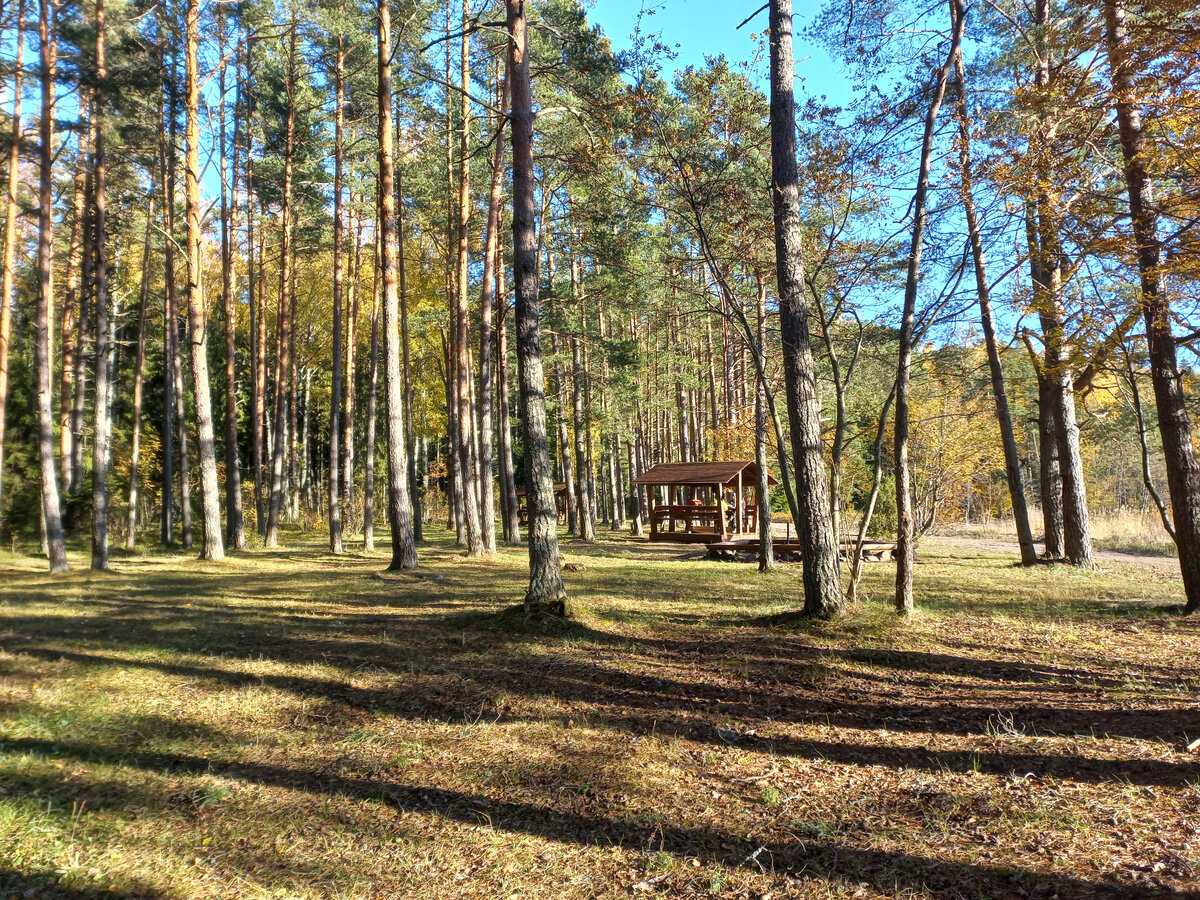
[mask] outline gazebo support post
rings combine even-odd
[[[740,534],[743,532],[743,513],[744,509],[743,500],[743,480],[742,473],[739,471],[736,482],[735,493],[735,504],[734,527],[735,533]]]

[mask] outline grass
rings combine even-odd
[[[1177,559],[1177,548],[1165,530],[1157,512],[1148,511],[1129,511],[1092,514],[1089,520],[1095,550]],[[939,533],[955,536],[1015,541],[1015,527],[1011,519],[993,519],[966,525],[959,523],[949,523],[939,528]],[[1033,511],[1034,529],[1038,530],[1040,513]]]
[[[613,535],[593,546],[565,544],[577,621],[526,623],[510,609],[523,592],[524,550],[468,562],[439,530],[422,550],[419,573],[380,577],[384,557],[327,556],[314,538],[291,533],[285,551],[255,551],[212,565],[177,554],[118,555],[108,577],[78,571],[52,580],[34,557],[0,555],[0,897],[157,898],[963,897],[1196,896],[1200,888],[1200,755],[1185,748],[1199,733],[1200,623],[1170,613],[1183,599],[1178,575],[1168,567],[1119,563],[1099,572],[1013,567],[1008,555],[926,540],[917,571],[918,616],[901,622],[888,610],[892,565],[869,566],[862,605],[837,622],[775,628],[767,622],[800,603],[797,565],[761,576],[753,566],[702,561],[688,548],[652,548]]]

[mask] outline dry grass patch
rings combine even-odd
[[[47,578],[37,560],[6,555],[0,598],[0,896],[215,898],[520,897],[989,897],[1194,896],[1200,889],[1200,754],[1185,748],[1199,734],[1200,624],[1164,611],[1182,598],[1178,577],[1161,568],[1126,565],[1088,574],[1052,566],[1022,571],[1001,554],[927,541],[918,570],[918,617],[899,623],[886,607],[893,568],[877,564],[867,572],[867,603],[839,622],[781,629],[763,623],[800,602],[797,566],[760,576],[753,566],[706,562],[679,548],[654,549],[619,538],[565,548],[578,621],[527,623],[510,610],[523,591],[524,555],[515,549],[483,563],[466,560],[441,537],[422,550],[422,572],[380,579],[381,557],[330,557],[295,534],[292,548],[208,565],[177,556],[118,557],[115,576]]]

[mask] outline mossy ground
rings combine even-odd
[[[51,579],[35,557],[0,557],[0,897],[353,898],[828,897],[1200,896],[1200,753],[1185,748],[1200,732],[1200,621],[1175,616],[1182,588],[1171,567],[1117,565],[1100,572],[1014,567],[1010,556],[927,540],[917,570],[918,616],[898,621],[888,605],[894,568],[876,563],[866,571],[866,602],[836,622],[772,626],[773,615],[799,607],[799,567],[787,564],[764,576],[751,565],[700,561],[688,548],[653,548],[613,535],[593,546],[565,544],[576,621],[526,623],[511,607],[524,593],[524,549],[468,561],[436,530],[416,574],[381,576],[384,557],[328,556],[316,535],[287,534],[287,550],[253,552],[210,565],[181,554],[115,555],[112,575],[76,573]]]

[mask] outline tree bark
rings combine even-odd
[[[287,517],[294,523],[299,521],[300,505],[301,471],[299,467],[300,407],[299,398],[298,363],[296,351],[296,334],[297,302],[295,278],[294,251],[293,247],[293,262],[286,274],[289,281],[289,295],[286,357],[288,362],[285,372],[287,383],[288,440],[287,444],[286,489]]]
[[[897,612],[904,616],[913,611],[914,520],[913,516],[911,474],[909,459],[911,368],[915,331],[915,311],[926,222],[926,203],[936,121],[955,59],[960,49],[965,17],[962,0],[951,0],[952,40],[946,60],[937,71],[932,97],[925,118],[918,179],[913,206],[914,216],[899,343],[899,359],[895,409],[894,458],[898,531],[896,557],[897,564],[895,603]]]
[[[630,438],[626,445],[629,475],[628,483],[629,489],[630,519],[631,535],[640,537],[643,533],[642,494],[639,490],[639,486],[634,484],[633,480],[640,472],[640,467],[637,463],[639,456],[638,445],[640,441],[636,420]]]
[[[551,330],[551,348],[553,359],[553,383],[554,393],[557,400],[556,418],[558,451],[561,456],[563,482],[566,486],[567,530],[569,535],[576,536],[581,533],[581,509],[578,502],[577,489],[571,455],[571,445],[568,432],[565,409],[566,403],[566,384],[559,355],[558,330]],[[551,303],[551,319],[555,320],[556,302],[555,265],[553,256],[548,253],[548,268]]]
[[[507,61],[511,100],[513,191],[513,261],[516,303],[517,348],[529,523],[530,584],[524,600],[526,613],[543,612],[569,617],[571,610],[562,579],[553,478],[548,447],[541,344],[539,287],[537,276],[537,241],[535,229],[534,122],[527,29],[523,0],[505,0],[508,34]]]
[[[380,243],[381,254],[378,263],[382,294],[382,323],[384,340],[389,512],[392,546],[391,570],[416,568],[418,561],[413,530],[405,448],[404,411],[404,387],[401,366],[401,351],[399,329],[399,304],[396,268],[397,257],[392,111],[390,9],[388,0],[378,0],[378,137],[379,141],[378,176]]]
[[[1056,384],[1042,373],[1038,377],[1039,401],[1039,463],[1040,485],[1044,538],[1044,554],[1047,559],[1057,560],[1065,558],[1065,544],[1062,499],[1062,484],[1059,462],[1057,429],[1054,411],[1057,401],[1055,397]]]
[[[410,499],[413,510],[413,522],[414,540],[418,543],[423,542],[423,489],[418,474],[420,455],[417,451],[414,412],[415,390],[412,373],[409,322],[409,299],[405,243],[406,227],[404,213],[405,206],[402,173],[397,167],[396,176],[396,190],[398,262],[400,318],[404,391],[405,439],[408,469]],[[399,114],[399,105],[397,105],[397,118]],[[397,121],[397,134],[399,134],[399,125]]]
[[[82,261],[82,245],[83,223],[86,216],[86,177],[90,126],[80,128],[77,157],[78,161],[74,178],[74,195],[72,228],[68,248],[65,278],[65,290],[60,319],[60,337],[62,364],[59,395],[60,399],[59,417],[60,427],[60,467],[62,483],[69,488],[71,475],[74,438],[72,404],[74,393],[76,362],[76,315],[79,291],[79,272]],[[89,104],[83,101],[81,92],[82,114],[86,115]],[[19,141],[12,145],[19,149]]]
[[[333,228],[333,343],[329,418],[328,509],[330,551],[335,554],[343,553],[343,530],[340,505],[341,494],[339,481],[341,465],[339,442],[341,425],[343,314],[343,177],[344,80],[345,62],[344,35],[338,32],[335,67],[335,137],[334,158],[335,162]]]
[[[247,246],[247,286],[250,326],[251,362],[251,462],[254,480],[255,524],[258,535],[266,537],[266,510],[264,505],[263,484],[265,399],[266,383],[266,319],[259,277],[262,267],[262,255],[256,270],[253,170],[254,99],[253,92],[253,38],[248,29],[246,40],[246,97],[245,101],[246,139],[245,185]]]
[[[96,340],[92,491],[92,543],[91,568],[96,571],[107,571],[109,567],[109,498],[107,485],[110,456],[109,397],[110,384],[107,360],[109,349],[109,322],[106,182],[107,178],[105,151],[104,89],[107,76],[105,46],[105,0],[95,0],[96,46],[94,104],[95,138],[93,148]]]
[[[16,225],[21,135],[21,112],[25,11],[24,0],[18,0],[15,67],[13,77],[13,105],[8,159],[7,188],[5,207],[5,222],[2,283],[0,287],[0,499],[3,494],[3,469],[5,446],[13,292],[15,264]]]
[[[54,112],[56,67],[56,43],[51,26],[51,0],[39,0],[39,22],[41,105],[39,160],[40,164],[38,236],[38,290],[35,317],[36,331],[34,357],[38,418],[38,440],[42,501],[42,513],[50,573],[60,573],[68,570],[62,527],[59,493],[54,454],[50,334],[52,301],[53,233],[52,125]]]
[[[965,68],[961,53],[954,58],[958,83],[957,110],[959,130],[960,193],[967,225],[975,273],[981,325],[984,335],[998,424],[1000,429],[1004,453],[1006,474],[1022,564],[1029,567],[1038,561],[1028,514],[1019,454],[1007,395],[993,315],[982,240],[973,197],[973,179],[970,150],[971,138]]]
[[[62,421],[69,424],[70,436],[61,440],[64,456],[60,464],[63,470],[66,501],[64,512],[65,527],[71,531],[77,504],[76,499],[83,477],[83,448],[86,412],[87,347],[90,336],[88,298],[93,276],[93,216],[94,176],[86,161],[95,143],[96,124],[93,93],[90,89],[80,92],[86,99],[86,124],[81,141],[81,159],[76,179],[77,188],[82,183],[81,202],[77,210],[78,240],[68,251],[67,276],[69,298],[65,298],[60,330],[63,345],[64,391],[70,382],[69,413],[64,410],[68,397],[64,396],[64,409],[60,414]],[[65,373],[70,358],[71,375],[68,379]],[[69,358],[65,350],[69,342],[70,348]]]
[[[143,250],[141,284],[139,301],[138,324],[133,400],[133,417],[131,441],[131,459],[126,542],[126,549],[132,551],[136,546],[138,521],[141,431],[144,390],[144,376],[149,288],[149,269],[151,257],[151,241],[155,186],[152,182],[147,199],[146,226]]]
[[[374,273],[373,279],[369,363],[369,380],[365,435],[363,503],[364,508],[363,523],[364,553],[374,553],[374,509],[376,430],[377,414],[379,327],[380,310],[379,267],[377,262],[373,267]],[[379,258],[378,232],[375,247],[375,259]]]
[[[220,104],[220,153],[222,221],[221,226],[223,318],[225,362],[225,422],[226,542],[234,550],[246,550],[237,424],[236,319],[236,310],[233,236],[237,228],[236,189],[230,203],[229,196],[229,175],[226,146],[225,69],[222,65],[219,78]],[[221,46],[223,52],[226,21],[224,7],[220,7]],[[238,142],[235,123],[233,170],[236,184]]]
[[[759,557],[759,571],[768,571],[774,568],[774,558],[770,496],[767,465],[767,420],[765,379],[755,378],[755,438],[756,494],[758,511]],[[766,332],[766,299],[765,280],[760,278],[758,282],[759,288],[757,295],[757,340],[760,348],[765,348]]]
[[[493,138],[494,142],[485,244],[483,281],[481,293],[479,377],[479,410],[481,513],[485,549],[489,554],[496,551],[495,508],[492,474],[494,461],[493,434],[493,416],[494,384],[492,368],[492,336],[495,301],[496,269],[503,264],[497,258],[499,254],[499,226],[504,170],[504,133],[506,118],[500,115]],[[498,61],[496,73],[498,108],[503,110],[507,104],[507,80],[501,77]]]
[[[343,390],[343,457],[342,486],[344,502],[343,515],[347,522],[345,528],[352,532],[355,512],[355,429],[356,394],[355,388],[361,270],[362,234],[362,219],[352,204],[351,217],[351,230],[354,235],[354,252],[351,259],[352,275],[349,290],[349,311],[346,330],[345,375]],[[377,266],[373,266],[374,278],[378,277]]]
[[[480,488],[473,471],[473,421],[468,358],[469,336],[469,231],[471,206],[470,199],[469,142],[471,112],[469,94],[469,34],[466,27],[470,13],[469,0],[463,0],[462,8],[461,69],[460,139],[458,197],[456,307],[452,322],[457,333],[452,345],[453,378],[458,412],[457,421],[458,454],[463,484],[463,496],[468,556],[480,556],[486,552],[480,516]]]
[[[174,430],[174,442],[178,447],[179,498],[181,535],[184,548],[190,549],[193,543],[190,476],[181,330],[175,267],[174,246],[177,128],[178,97],[177,56],[173,56],[170,74],[164,73],[168,80],[168,138],[166,148],[166,171],[164,180],[166,187],[165,222],[168,252],[167,315],[166,324],[170,349],[170,362],[172,388],[170,393],[173,403],[172,421]],[[85,249],[87,235],[85,229]]]
[[[497,378],[499,390],[499,419],[498,423],[503,521],[503,540],[508,545],[519,545],[521,541],[519,526],[519,512],[512,447],[511,405],[509,387],[508,341],[506,325],[508,305],[504,288],[504,268],[499,248],[495,276],[498,309],[497,318]],[[501,218],[497,218],[497,233],[501,226]]]
[[[168,151],[164,121],[166,115],[174,116],[174,104],[167,101],[167,72],[164,60],[164,49],[166,44],[165,13],[161,4],[157,9],[157,61],[162,80],[160,84],[160,106],[157,124],[157,147],[163,203],[164,256],[163,261],[164,296],[163,319],[163,416],[160,435],[162,464],[160,539],[165,546],[174,543],[174,487],[175,395],[176,387],[173,364],[174,354],[171,323],[175,308],[174,259],[174,200],[171,156]]]
[[[797,529],[802,548],[805,615],[826,617],[840,613],[843,607],[837,542],[829,515],[829,496],[820,435],[820,407],[805,304],[795,120],[792,0],[770,0],[770,42],[772,194],[776,256],[777,287],[779,296],[785,372],[799,514]]]
[[[201,282],[201,235],[199,140],[199,76],[197,59],[199,46],[199,0],[188,0],[187,6],[185,167],[188,265],[188,331],[197,435],[203,535],[200,559],[217,560],[224,558],[224,550],[208,363],[206,314]]]
[[[279,526],[284,498],[284,455],[288,424],[287,407],[288,399],[285,382],[289,372],[289,311],[291,304],[291,281],[290,276],[292,249],[292,201],[295,134],[295,84],[296,28],[293,20],[289,45],[288,72],[286,82],[287,102],[280,263],[280,285],[277,309],[277,345],[274,392],[274,417],[266,546],[273,549],[279,545]]]
[[[312,394],[311,390],[312,368],[306,365],[303,369],[303,389],[302,396],[303,418],[301,423],[299,457],[301,498],[304,504],[309,510],[316,510],[318,504],[312,462]]]
[[[1064,552],[1068,561],[1079,567],[1090,568],[1094,566],[1087,501],[1075,408],[1073,382],[1066,334],[1061,255],[1054,227],[1050,220],[1048,201],[1043,197],[1039,204],[1036,251],[1038,259],[1036,270],[1040,279],[1034,283],[1034,299],[1041,323],[1045,347],[1042,376],[1047,383],[1044,391],[1056,443],[1057,467],[1061,488],[1061,514]]]
[[[576,494],[579,505],[579,534],[582,541],[590,543],[595,541],[595,531],[594,508],[591,501],[588,473],[589,469],[584,418],[582,357],[581,342],[577,335],[570,338],[573,365],[572,380],[574,442],[574,461],[576,477]]]
[[[1190,421],[1176,355],[1176,343],[1172,330],[1169,300],[1161,282],[1161,245],[1158,234],[1158,216],[1152,180],[1146,164],[1146,142],[1139,110],[1135,102],[1135,71],[1130,55],[1124,0],[1105,0],[1104,9],[1109,62],[1137,257],[1151,371],[1171,503],[1174,534],[1185,592],[1187,614],[1200,610],[1200,466],[1197,462]]]
[[[1066,314],[1063,300],[1064,280],[1064,256],[1049,186],[1052,182],[1049,148],[1043,148],[1042,157],[1037,160],[1038,176],[1035,197],[1026,206],[1026,234],[1030,249],[1033,304],[1039,315],[1045,348],[1042,374],[1051,383],[1047,392],[1056,436],[1061,492],[1064,549],[1066,557],[1072,564],[1086,568],[1094,566],[1089,519],[1074,402],[1074,383],[1066,335]],[[1052,0],[1036,0],[1034,7],[1037,47],[1035,63],[1036,101],[1046,104],[1053,95],[1054,81],[1058,68],[1053,63],[1048,36],[1055,23],[1051,14]],[[1040,113],[1040,133],[1036,139],[1045,145],[1052,141],[1059,125],[1042,106]]]

